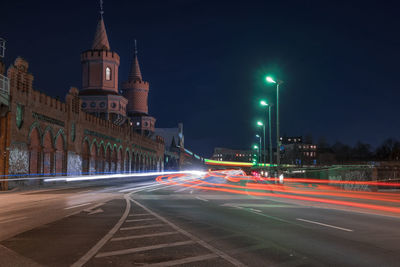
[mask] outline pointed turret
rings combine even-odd
[[[110,50],[110,47],[107,35],[103,18],[103,16],[102,15],[100,19],[98,22],[95,35],[92,46],[93,51],[94,50]]]
[[[134,58],[132,62],[130,73],[128,79],[130,82],[133,81],[137,80],[142,81],[142,77],[138,60],[137,53],[137,43],[135,39],[135,45]]]

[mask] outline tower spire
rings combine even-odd
[[[142,81],[142,77],[139,64],[137,55],[138,53],[137,46],[137,42],[135,38],[134,43],[134,57],[131,68],[130,74],[128,78],[129,78],[129,81],[132,81],[137,80]]]
[[[101,0],[99,1],[100,7],[100,15],[102,19],[103,17],[104,12],[103,9],[103,0]]]
[[[110,50],[110,47],[107,35],[103,18],[104,11],[103,10],[103,0],[100,0],[100,18],[97,25],[95,36],[93,41],[92,48],[94,50]]]

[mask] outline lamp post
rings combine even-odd
[[[256,137],[259,138],[259,162],[261,158],[261,151],[260,150],[262,146],[262,139],[260,135],[258,134],[256,134]]]
[[[266,163],[265,155],[266,157],[265,150],[265,142],[266,144],[265,139],[265,124],[261,121],[257,121],[257,125],[260,126],[264,127],[263,128],[263,134],[264,146],[264,150],[263,148],[264,152],[264,158],[263,156],[264,160],[264,163]]]
[[[256,145],[254,145],[253,148],[257,150],[258,150],[258,155],[260,155],[260,147]],[[260,157],[258,157],[259,159],[260,161]]]
[[[276,131],[277,137],[276,135],[277,141],[277,162],[276,162],[279,169],[280,161],[280,143],[279,124],[279,87],[281,83],[282,85],[282,81],[276,81],[270,77],[268,76],[267,75],[266,80],[267,82],[276,84],[277,95],[276,99],[276,104],[277,122]]]
[[[260,103],[261,106],[263,106],[267,107],[267,112],[268,114],[266,119],[268,120],[268,124],[269,140],[269,163],[271,164],[273,163],[272,150],[272,136],[271,115],[271,109],[272,105],[268,104],[265,100],[261,100]]]

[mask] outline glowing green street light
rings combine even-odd
[[[266,108],[267,113],[266,116],[266,120],[268,120],[269,142],[269,161],[271,165],[273,163],[272,154],[272,135],[271,130],[272,132],[271,121],[271,109],[272,105],[268,104],[267,101],[263,100],[261,100],[260,103],[261,106]],[[266,159],[267,158],[266,154],[266,140],[264,140],[264,152],[265,162],[267,162]]]
[[[258,134],[256,134],[256,136],[259,140],[259,148],[263,147],[262,146],[262,139],[260,135]],[[261,159],[261,151],[259,150],[258,158]]]
[[[283,82],[279,80],[275,81],[272,77],[268,76],[267,75],[266,80],[267,82],[276,84],[277,94],[276,99],[276,108],[277,124],[276,129],[277,147],[277,162],[276,162],[279,169],[280,161],[280,143],[279,124],[279,85],[283,83]]]
[[[260,148],[256,145],[255,144],[253,148],[255,149],[259,149]]]
[[[264,127],[263,128],[264,144],[264,157],[265,159],[265,126],[263,122],[261,121],[257,121],[257,125],[260,126]],[[260,148],[261,146],[261,137],[260,139]],[[261,155],[260,149],[259,152]],[[266,164],[266,162],[264,159],[265,162]],[[261,160],[261,157],[260,158]]]
[[[266,78],[267,83],[268,82],[272,83],[276,83],[278,82],[274,81],[272,77],[268,76]]]

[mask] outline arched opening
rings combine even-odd
[[[63,137],[60,133],[57,138],[56,140],[55,147],[55,173],[58,175],[64,174],[65,172],[65,160],[64,141]]]
[[[111,147],[107,146],[106,148],[105,159],[105,166],[104,170],[107,174],[107,172],[111,172],[111,156],[112,150],[111,152]]]
[[[130,164],[131,160],[130,155],[128,150],[126,150],[124,160],[124,172],[126,173],[130,172],[131,162]]]
[[[90,161],[89,172],[93,174],[94,173],[96,173],[98,168],[97,163],[98,165],[97,152],[97,147],[95,143],[93,143],[91,148],[90,155]]]
[[[140,172],[142,171],[143,161],[143,157],[140,153],[138,157],[137,167],[137,171]]]
[[[40,140],[40,136],[39,132],[37,128],[34,128],[31,133],[29,143],[30,143],[29,147],[30,151],[29,156],[29,173],[32,174],[37,174],[41,173],[40,158],[41,151]]]
[[[88,140],[85,139],[82,145],[82,174],[87,174],[89,173],[90,155],[90,146]]]
[[[114,149],[111,154],[110,172],[116,172],[117,166],[117,149]]]
[[[44,136],[43,141],[43,172],[44,174],[48,174],[53,173],[53,154],[54,152],[52,140],[52,136],[50,131],[47,131]]]
[[[132,172],[135,172],[136,170],[136,155],[133,151],[132,154],[131,163],[131,167],[130,171]]]
[[[97,162],[97,172],[104,173],[105,171],[105,147],[102,145],[101,144],[98,151]]]
[[[122,148],[118,149],[117,153],[117,157],[116,161],[117,159],[116,166],[116,172],[120,173],[121,172],[123,171],[122,166],[122,149],[120,149]]]

